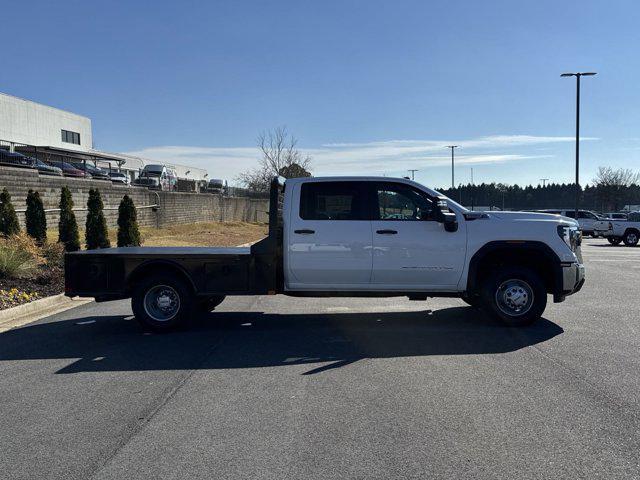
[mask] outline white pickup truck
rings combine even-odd
[[[577,221],[581,231],[584,236],[600,237],[604,237],[611,227],[610,223],[611,219],[607,218],[602,218],[593,212],[586,210],[578,210],[578,216]],[[555,214],[570,218],[575,220],[575,210],[571,209],[548,209],[546,210],[537,210],[538,212],[545,213]]]
[[[632,212],[627,215],[627,220],[620,220],[614,219],[610,220],[611,225],[609,230],[605,234],[605,236],[609,242],[614,245],[618,245],[622,242],[627,246],[636,247],[640,239],[640,212]]]
[[[549,293],[557,303],[579,290],[585,282],[580,250],[581,236],[575,221],[555,215],[519,212],[472,212],[435,191],[409,180],[372,177],[322,178],[274,179],[271,186],[268,237],[248,248],[220,248],[152,247],[114,248],[70,253],[65,256],[65,293],[70,296],[89,296],[101,301],[131,297],[134,315],[146,328],[167,330],[188,322],[195,306],[209,312],[229,295],[281,294],[299,297],[359,297],[406,296],[414,300],[424,300],[430,297],[460,297],[473,306],[479,306],[509,326],[529,325],[543,314]]]

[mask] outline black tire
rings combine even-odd
[[[215,309],[219,305],[227,298],[223,295],[214,296],[198,299],[197,305],[200,312],[203,313],[208,313]]]
[[[546,307],[547,299],[547,294],[545,286],[539,274],[529,268],[519,267],[505,267],[497,268],[484,283],[481,294],[484,309],[494,317],[509,327],[520,327],[530,325],[541,317]]]
[[[616,246],[620,244],[622,242],[622,238],[620,237],[606,237],[608,242],[612,245]]]
[[[625,245],[631,247],[635,247],[638,243],[640,239],[640,234],[638,231],[634,230],[629,230],[624,233],[624,235],[622,239]]]
[[[186,326],[189,322],[193,303],[193,293],[190,287],[182,280],[168,275],[154,275],[140,283],[135,289],[131,301],[132,309],[136,319],[144,329],[160,332],[164,332]],[[159,304],[162,300],[164,305]]]
[[[479,308],[481,305],[481,299],[478,295],[470,294],[472,295],[464,294],[461,298],[462,300],[470,306],[475,308]]]

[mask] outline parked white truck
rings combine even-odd
[[[611,225],[609,230],[605,234],[605,236],[609,242],[614,245],[618,245],[622,242],[627,246],[636,247],[640,239],[640,212],[630,212],[627,216],[627,220],[620,220],[612,219],[610,222]]]
[[[435,191],[409,180],[371,177],[274,179],[271,188],[268,237],[248,248],[162,248],[152,247],[114,248],[70,253],[65,256],[66,295],[92,296],[101,301],[131,297],[134,315],[146,328],[166,330],[188,322],[194,307],[210,311],[228,295],[281,294],[300,297],[371,296],[406,296],[414,300],[424,300],[428,297],[460,297],[473,306],[479,306],[509,326],[529,325],[543,314],[549,293],[557,303],[579,290],[585,281],[580,249],[581,236],[576,221],[556,215],[518,212],[472,212]]]
[[[604,237],[606,233],[611,229],[610,218],[602,218],[592,211],[584,210],[578,210],[577,222],[581,231],[584,236],[600,237]],[[547,213],[559,215],[573,219],[575,219],[575,210],[571,209],[547,209],[545,210],[537,210],[541,213]]]

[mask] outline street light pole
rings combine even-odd
[[[582,76],[592,76],[596,75],[596,72],[576,72],[574,73],[565,73],[561,74],[561,77],[576,77],[576,137],[575,154],[576,158],[575,171],[575,219],[577,220],[578,217],[580,190],[579,179],[579,142],[580,120],[580,80]]]
[[[420,170],[414,169],[410,169],[408,170],[411,174],[411,180],[414,180],[414,173]]]
[[[459,147],[456,145],[451,145],[446,147],[451,149],[451,186],[452,190],[455,189],[454,174],[454,149]]]
[[[539,180],[543,182],[543,189],[546,185],[546,181],[550,180],[547,178],[542,178]]]

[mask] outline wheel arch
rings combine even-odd
[[[480,290],[482,282],[490,272],[492,267],[508,265],[529,267],[541,275],[548,293],[562,295],[562,266],[561,261],[555,252],[545,243],[537,241],[492,241],[482,246],[472,257],[470,261],[467,279],[467,292],[476,293]]]
[[[195,293],[197,290],[196,286],[192,278],[182,266],[170,260],[163,260],[156,259],[146,261],[136,267],[128,276],[126,280],[126,290],[129,295],[133,292],[137,284],[149,276],[156,274],[172,274],[184,281],[187,286]]]

